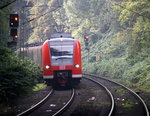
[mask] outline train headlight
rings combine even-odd
[[[76,64],[75,67],[78,68],[81,66],[78,64]]]
[[[51,67],[48,65],[46,65],[45,68],[48,69]]]

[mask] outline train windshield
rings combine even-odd
[[[51,60],[51,64],[54,65],[72,65],[73,63],[73,48],[74,46],[73,43],[74,45],[73,41],[62,41],[64,42],[58,41],[54,41],[56,42],[50,42],[50,46]]]

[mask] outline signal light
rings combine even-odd
[[[19,18],[18,14],[10,14],[10,22],[9,20],[10,24],[10,27],[18,27],[19,25]]]
[[[19,21],[19,18],[17,17],[14,18],[15,21]]]
[[[10,34],[12,37],[17,39],[18,38],[17,29],[11,29],[10,32]]]
[[[89,35],[85,35],[85,37],[84,37],[86,40],[90,38],[90,36]]]
[[[85,41],[88,42],[90,38],[90,35],[85,35],[84,38]]]
[[[18,37],[18,35],[16,35],[13,37],[17,39]]]

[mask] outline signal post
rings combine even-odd
[[[19,18],[18,14],[10,14],[10,19],[9,23],[10,27],[10,36],[14,39],[12,40],[18,39],[18,30],[19,22]]]
[[[8,42],[8,46],[12,46],[12,47],[17,45],[18,34],[19,20],[19,15],[17,14],[10,14],[9,21],[10,32],[10,36],[12,39],[12,41],[10,42]]]

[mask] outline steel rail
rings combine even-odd
[[[143,105],[145,109],[146,116],[150,116],[149,113],[148,107],[147,106],[143,99],[135,92],[129,88],[122,84],[109,79],[99,76],[98,76],[91,74],[85,74],[83,75],[93,76],[97,78],[100,78],[107,81],[112,82],[118,85],[119,85],[124,88],[128,90],[129,91],[140,100]]]
[[[96,83],[104,88],[109,95],[111,100],[111,108],[109,112],[108,116],[112,116],[115,108],[115,103],[113,95],[111,93],[108,88],[99,82],[95,80],[88,78],[84,76],[82,77],[89,80],[90,80]]]
[[[66,111],[73,101],[73,100],[75,96],[75,91],[76,90],[72,89],[72,94],[70,98],[66,104],[58,111],[54,114],[51,116],[56,116],[60,115],[65,111]]]
[[[53,88],[44,99],[43,99],[32,107],[28,109],[17,115],[18,116],[24,116],[31,113],[32,112],[42,104],[47,100],[52,93],[53,92]]]

